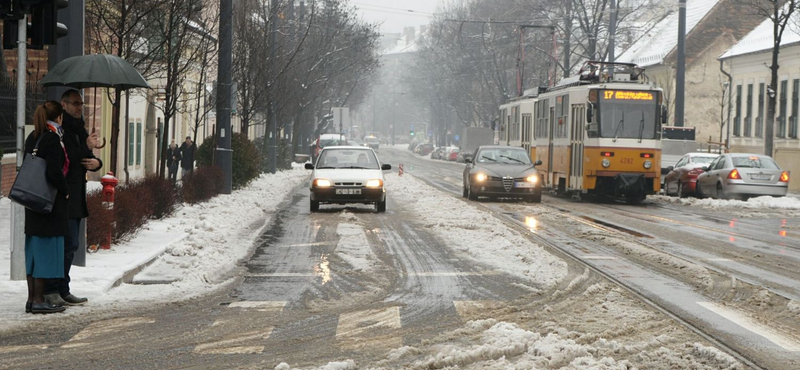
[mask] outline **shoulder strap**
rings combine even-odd
[[[49,131],[46,131],[42,133],[37,140],[32,153],[32,156],[36,156],[38,151],[39,145],[41,141],[44,137]]]

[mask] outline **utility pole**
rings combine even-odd
[[[217,129],[218,145],[215,156],[215,164],[223,170],[223,194],[232,194],[232,158],[233,152],[231,144],[232,131],[231,129],[232,53],[233,0],[220,0],[220,17],[218,69]]]
[[[26,113],[27,37],[27,16],[24,14],[18,22],[18,43],[17,88],[17,130],[16,171],[19,173],[25,153],[24,148],[24,137]],[[12,234],[11,239],[11,259],[10,274],[11,280],[26,280],[24,221],[25,223],[24,208],[19,204],[12,202],[11,207],[12,216],[11,225]]]
[[[564,78],[569,77],[570,73],[570,68],[571,64],[570,60],[571,52],[571,46],[572,8],[572,0],[566,0],[567,7],[564,24],[565,35],[564,46]]]
[[[276,81],[270,81],[270,86],[267,87],[269,99],[268,106],[268,113],[269,117],[268,132],[269,137],[267,150],[268,160],[268,172],[274,175],[277,171],[277,122],[275,100],[276,93],[275,88]],[[276,37],[278,17],[275,0],[270,0],[269,32],[270,62],[274,64],[276,51]]]
[[[677,58],[676,89],[675,118],[675,126],[680,127],[684,127],[684,115],[685,111],[684,107],[685,99],[685,47],[686,25],[686,0],[679,0],[679,16],[678,35]]]
[[[616,59],[615,55],[616,39],[616,28],[618,12],[617,5],[617,0],[611,0],[610,5],[610,16],[609,35],[608,58],[608,63],[615,63]],[[609,65],[609,77],[613,77],[614,69],[614,65]]]

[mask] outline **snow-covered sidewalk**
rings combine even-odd
[[[794,215],[800,215],[800,198],[789,195],[784,197],[776,197],[766,196],[751,198],[746,201],[730,199],[713,199],[709,198],[701,199],[691,197],[687,198],[683,198],[661,195],[649,196],[648,199],[655,202],[697,207],[708,209],[729,211],[744,215],[755,212],[762,213],[782,213]]]
[[[27,293],[26,281],[10,281],[10,201],[6,198],[0,199],[0,246],[0,288],[0,332],[32,322],[67,315],[84,315],[90,312],[112,310],[155,301],[178,301],[207,293],[224,283],[227,275],[234,267],[237,261],[247,256],[259,234],[277,208],[292,190],[308,177],[308,172],[297,166],[292,170],[270,175],[263,175],[248,186],[229,195],[221,195],[205,203],[183,206],[167,219],[151,221],[136,235],[122,243],[113,245],[111,249],[87,255],[87,267],[73,267],[71,288],[76,295],[89,297],[90,302],[86,306],[69,308],[63,315],[25,315],[23,308]],[[124,284],[112,289],[127,274],[152,261],[178,280],[169,284],[151,285],[136,285]]]

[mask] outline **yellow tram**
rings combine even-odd
[[[666,120],[666,108],[663,104],[663,91],[644,82],[643,70],[632,64],[619,63],[587,62],[577,76],[562,80],[557,86],[521,97],[501,106],[498,139],[501,144],[526,148],[534,161],[541,160],[543,164],[539,168],[544,186],[565,194],[620,197],[633,204],[660,190],[661,126]],[[608,74],[610,68],[614,73]]]

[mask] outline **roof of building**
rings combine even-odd
[[[771,19],[765,19],[763,22],[723,54],[719,59],[726,59],[738,56],[762,52],[771,50],[774,42],[773,31],[773,25]],[[791,19],[788,24],[781,39],[781,47],[787,46],[793,44],[800,43],[800,27],[795,19]]]
[[[620,62],[634,63],[643,67],[662,64],[669,53],[676,48],[678,40],[677,34],[678,29],[679,15],[678,11],[673,11],[640,38],[616,59]],[[687,0],[687,17],[686,32],[687,36],[713,8],[723,0]]]

